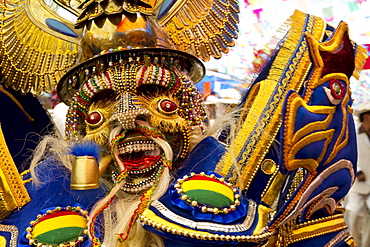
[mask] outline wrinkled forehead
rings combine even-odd
[[[68,105],[72,104],[72,98],[84,90],[86,91],[86,85],[91,86],[90,90],[102,92],[102,89],[110,89],[116,92],[122,91],[131,92],[142,84],[156,84],[169,89],[175,86],[177,77],[185,76],[188,83],[190,81],[195,83],[201,80],[205,73],[204,65],[196,58],[186,53],[165,49],[151,49],[146,49],[114,51],[107,51],[103,54],[99,54],[73,68],[63,75],[58,84],[57,89],[58,94],[62,101]]]
[[[142,64],[133,62],[116,66],[112,66],[108,68],[102,73],[90,76],[76,93],[73,98],[74,104],[78,104],[76,110],[81,110],[81,114],[85,113],[89,105],[95,100],[97,95],[102,99],[110,94],[116,96],[117,99],[123,94],[129,93],[132,94],[143,94],[156,90],[170,94],[176,97],[181,98],[188,94],[195,95],[199,93],[188,76],[181,72],[177,72],[166,69],[158,65],[152,65],[146,66]]]

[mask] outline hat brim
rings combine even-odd
[[[367,112],[370,112],[370,102],[365,102],[363,103],[362,103],[356,106],[354,106],[354,111],[353,115],[357,117],[361,117],[359,116]]]
[[[184,52],[176,50],[159,48],[142,48],[138,49],[131,49],[111,52],[97,56],[79,64],[71,69],[62,77],[57,86],[57,92],[61,100],[69,106],[71,103],[71,99],[89,77],[92,74],[100,74],[105,68],[109,67],[109,63],[116,63],[121,59],[138,58],[143,59],[145,55],[151,58],[151,63],[157,63],[153,60],[157,59],[159,65],[170,68],[175,64],[168,64],[168,59],[170,59],[182,70],[186,70],[194,83],[199,82],[205,75],[205,68],[202,62],[194,56]]]

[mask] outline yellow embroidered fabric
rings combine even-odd
[[[328,217],[324,220],[311,223],[303,224],[296,229],[295,228],[292,232],[291,237],[289,242],[291,243],[299,241],[306,239],[315,237],[345,229],[347,228],[346,224],[343,218],[342,219],[343,215],[338,217]]]
[[[0,237],[0,247],[6,247],[6,242],[7,242],[5,238],[1,236]]]
[[[21,207],[27,203],[31,200],[16,167],[5,141],[2,130],[0,125],[0,160],[1,158],[0,167],[0,219],[4,218],[12,211],[17,208]]]
[[[281,124],[281,110],[283,103],[283,97],[289,89],[297,91],[303,83],[303,79],[310,67],[310,61],[307,43],[302,39],[307,32],[320,41],[324,33],[325,23],[323,19],[308,15],[296,10],[287,25],[291,28],[283,44],[272,65],[267,79],[259,83],[259,90],[256,97],[259,100],[244,103],[250,107],[250,108],[242,127],[235,140],[234,148],[226,153],[216,168],[216,172],[229,179],[229,181],[235,183],[237,178],[235,173],[232,173],[234,160],[233,157],[237,157],[237,165],[241,172],[242,180],[246,189],[247,189],[257,170],[261,162],[269,148]],[[298,46],[300,49],[293,49]]]

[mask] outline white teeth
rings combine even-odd
[[[126,182],[123,187],[122,189],[127,192],[137,193],[143,190],[151,187],[154,186],[156,178],[158,177],[160,173],[160,169],[157,169],[151,176],[145,179],[140,182],[136,183]],[[158,166],[161,164],[160,160],[157,164]]]
[[[145,155],[149,155],[156,156],[160,154],[160,152],[159,148],[157,148],[154,150],[147,151],[143,154]]]
[[[158,152],[159,155],[159,147],[154,141],[150,140],[138,140],[136,141],[132,141],[118,144],[118,153],[121,154],[131,153],[133,152],[146,151],[153,154],[147,154],[149,155],[153,155]]]

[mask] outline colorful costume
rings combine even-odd
[[[349,80],[352,75],[357,76],[365,60],[364,50],[349,39],[347,25],[343,22],[335,29],[317,17],[296,11],[281,29],[282,36],[276,39],[268,59],[261,66],[242,101],[216,135],[206,137],[207,121],[200,94],[194,85],[206,72],[197,57],[207,61],[210,56],[220,57],[237,36],[238,6],[234,1],[93,1],[81,1],[76,27],[83,28],[78,66],[69,69],[75,58],[77,40],[80,34],[47,14],[42,17],[52,32],[39,34],[49,42],[58,32],[70,37],[59,43],[47,43],[58,49],[42,50],[35,59],[21,66],[48,68],[44,73],[18,72],[14,58],[31,54],[28,44],[12,56],[3,45],[3,76],[16,75],[4,83],[25,93],[51,89],[54,80],[61,76],[57,89],[62,100],[70,106],[66,123],[66,141],[48,138],[39,144],[31,169],[40,182],[26,186],[31,199],[21,210],[3,218],[2,225],[20,231],[19,239],[14,233],[0,232],[13,245],[30,246],[172,246],[176,245],[191,246],[355,246],[344,221],[341,203],[355,179],[357,157]],[[23,41],[20,35],[24,30],[10,27],[35,12],[36,7],[45,7],[41,1],[22,1],[17,4],[4,4],[2,8],[8,18],[2,18],[3,44],[8,41],[7,37]],[[75,13],[74,1],[55,1]],[[50,148],[51,155],[42,156]],[[70,70],[62,76],[63,69]]]

